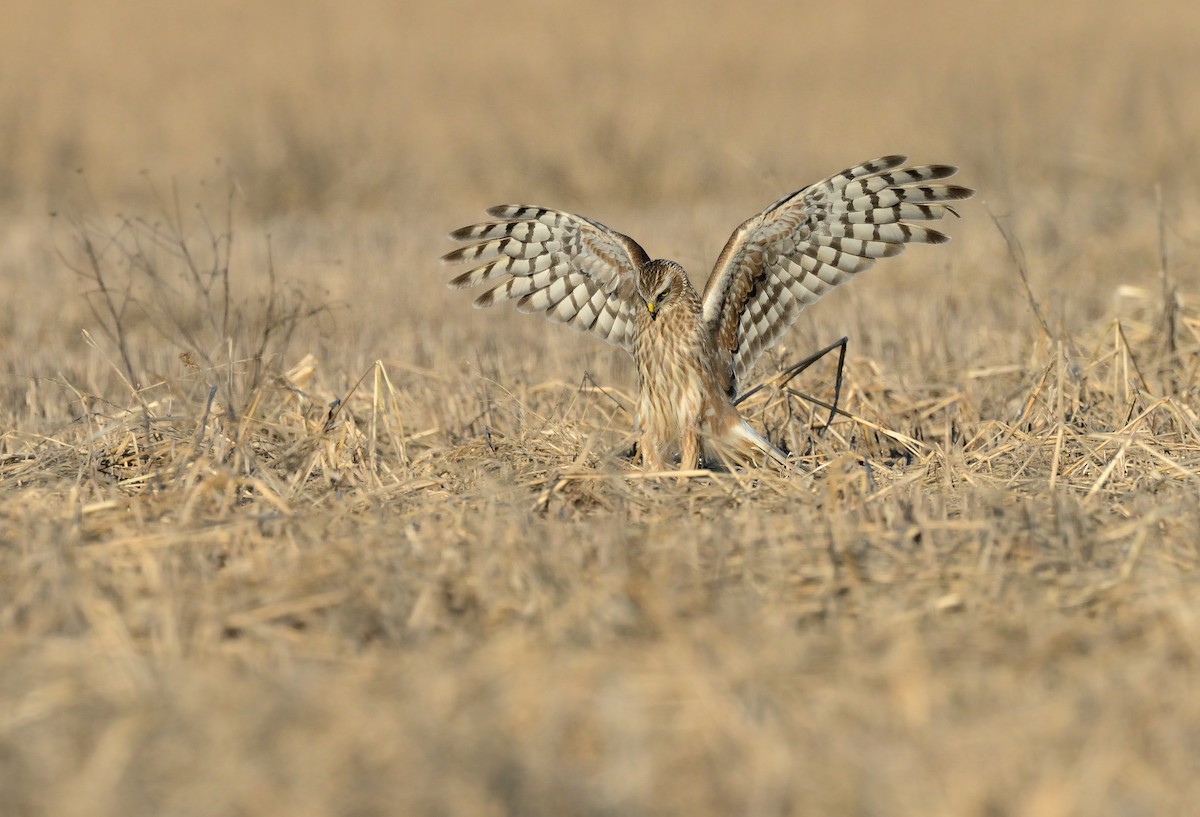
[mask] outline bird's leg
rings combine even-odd
[[[698,467],[701,448],[701,441],[699,429],[694,426],[685,430],[682,436],[680,470],[693,470]]]
[[[654,440],[648,432],[643,431],[641,435],[638,447],[641,455],[643,468],[647,471],[661,471],[663,466],[659,447],[656,440]]]

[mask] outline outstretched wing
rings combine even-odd
[[[871,266],[875,259],[899,254],[907,243],[944,243],[950,239],[939,231],[905,222],[941,219],[949,207],[944,203],[973,196],[974,190],[954,185],[927,184],[953,175],[958,169],[947,165],[916,166],[895,171],[908,157],[888,156],[861,164],[795,192],[743,223],[729,238],[706,285],[703,297],[703,318],[714,333],[719,348],[727,357],[735,388],[765,350],[771,347],[795,322],[800,312],[831,289]]]
[[[632,239],[587,218],[544,208],[520,205],[506,205],[489,208],[486,213],[499,220],[461,228],[449,234],[452,240],[477,242],[444,255],[443,262],[487,261],[450,280],[449,287],[459,289],[501,280],[473,301],[477,308],[490,306],[500,300],[515,299],[521,312],[544,312],[547,318],[596,335],[633,353],[633,320],[638,270],[649,260],[645,250]]]

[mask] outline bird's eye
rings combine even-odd
[[[664,301],[667,295],[667,291],[664,290],[657,295],[655,299],[655,304],[660,303]]]

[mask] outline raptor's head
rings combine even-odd
[[[638,278],[638,294],[644,302],[652,320],[656,319],[663,311],[671,308],[683,294],[687,285],[686,271],[675,262],[660,259],[650,261],[641,268]]]

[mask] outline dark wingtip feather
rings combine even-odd
[[[530,212],[535,211],[541,208],[528,205],[516,204],[505,204],[501,205],[497,205],[487,208],[485,212],[491,217],[509,220],[523,218]]]
[[[938,179],[947,178],[956,174],[959,168],[956,166],[941,164],[934,164],[929,166],[929,179]]]
[[[537,293],[536,291],[531,291],[518,299],[516,305],[519,312],[527,314],[538,311],[532,304],[532,301]]]
[[[473,269],[459,275],[447,282],[447,286],[452,289],[459,290],[472,286],[471,279],[476,271]]]

